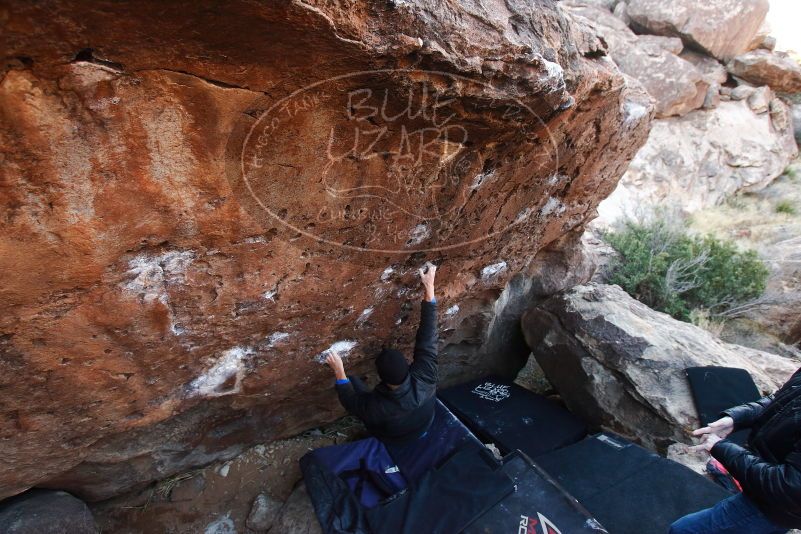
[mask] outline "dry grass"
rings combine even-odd
[[[173,489],[179,485],[182,481],[190,479],[202,471],[199,470],[191,471],[177,474],[168,478],[164,479],[157,484],[155,491],[161,498],[168,499]]]
[[[734,196],[721,205],[694,213],[690,219],[690,231],[734,240],[741,247],[755,249],[770,268],[772,273],[768,280],[768,287],[764,296],[766,306],[787,306],[783,302],[797,294],[801,287],[794,273],[801,255],[801,163],[798,159],[775,181],[762,191]],[[738,339],[762,335],[755,326],[758,322],[750,321],[747,328],[743,327],[750,319],[741,317],[722,323],[715,321],[710,322],[708,317],[697,317],[692,321],[715,334],[719,334],[722,328],[730,334],[738,328],[744,331],[737,333]],[[766,326],[760,323],[760,329]]]
[[[797,226],[795,234],[801,236],[801,221],[796,216],[797,210],[796,206],[801,206],[801,187],[795,167],[788,167],[783,176],[779,178],[765,191],[752,194],[735,195],[722,205],[696,212],[691,217],[690,230],[703,234],[709,233],[718,237],[732,239],[741,246],[757,249],[766,260],[776,252],[772,249],[778,242],[786,238],[788,231]]]

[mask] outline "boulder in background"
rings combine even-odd
[[[665,117],[685,114],[704,105],[709,85],[704,76],[694,65],[678,56],[682,49],[682,42],[678,38],[653,35],[636,35],[625,23],[608,11],[591,5],[574,4],[566,6],[566,10],[574,18],[592,29],[607,45],[609,54],[613,60],[624,73],[638,80],[655,100],[657,117]]]
[[[690,431],[698,426],[698,418],[684,371],[687,367],[711,365],[743,368],[750,372],[760,390],[767,395],[779,388],[799,366],[799,362],[769,353],[723,342],[705,330],[653,310],[631,297],[618,286],[589,283],[554,296],[527,312],[521,321],[524,334],[534,356],[549,380],[559,392],[570,409],[593,425],[606,427],[663,452],[671,442],[688,440]]]
[[[694,0],[628,0],[626,12],[634,27],[648,33],[679,37],[688,45],[696,47],[717,58],[726,61],[747,50],[759,31],[768,12],[769,4],[768,0],[708,0],[701,2]]]
[[[769,101],[770,113],[764,113],[765,91],[760,91],[760,98],[755,98],[756,88],[741,86],[732,91],[732,97],[745,100],[722,101],[715,109],[694,111],[682,117],[667,118],[655,121],[646,144],[637,154],[613,193],[598,206],[599,216],[592,226],[607,226],[626,216],[635,217],[645,215],[656,206],[675,207],[687,214],[717,204],[739,191],[755,191],[764,188],[783,172],[798,153],[787,105],[776,97]]]
[[[727,65],[728,70],[733,75],[755,85],[767,85],[777,92],[794,93],[801,92],[801,66],[791,57],[786,53],[757,49],[734,57]]]

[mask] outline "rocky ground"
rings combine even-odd
[[[711,233],[719,237],[733,240],[745,248],[756,250],[771,270],[765,295],[755,302],[745,306],[730,318],[712,327],[717,330],[723,339],[730,342],[783,354],[801,355],[797,346],[801,339],[801,320],[798,316],[798,308],[801,303],[801,162],[796,161],[777,179],[760,191],[733,196],[721,205],[695,212],[690,219],[690,228],[700,233]]]
[[[254,446],[229,461],[214,463],[203,468],[185,472],[161,481],[149,488],[91,506],[92,511],[101,532],[128,534],[160,533],[171,534],[220,534],[272,532],[276,534],[319,532],[319,527],[302,485],[298,460],[312,449],[341,443],[362,437],[365,431],[363,426],[354,418],[346,417],[323,427],[312,429],[292,438]]]
[[[366,430],[357,419],[347,416],[331,424],[309,430],[295,437],[254,446],[228,461],[218,462],[164,479],[148,488],[89,506],[100,532],[127,534],[163,533],[168,534],[259,534],[269,532],[273,534],[317,534],[321,531],[303,483],[298,461],[304,454],[313,449],[360,439],[366,436]],[[531,357],[516,379],[516,383],[538,393],[554,395],[554,391],[535,358]]]

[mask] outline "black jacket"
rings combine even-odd
[[[350,382],[335,385],[340,401],[348,412],[360,418],[371,433],[380,439],[389,443],[401,443],[416,439],[427,431],[434,417],[436,386],[438,377],[437,362],[437,310],[436,303],[423,301],[421,307],[421,319],[416,336],[414,351],[414,359],[406,379],[399,387],[393,390],[382,383],[376,386],[372,392],[354,388],[354,384],[359,385],[359,381],[350,376]]]
[[[772,395],[763,399],[727,410],[723,414],[733,418],[735,430],[751,428],[747,449],[726,440],[719,441],[711,450],[711,454],[722,463],[741,484],[746,495],[753,500],[768,517],[783,528],[801,528],[801,369],[799,369],[782,388]]]

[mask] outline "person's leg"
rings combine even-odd
[[[713,507],[682,517],[671,525],[669,534],[781,534],[787,531],[772,523],[749,499],[742,494],[738,494],[721,501]]]
[[[358,393],[369,393],[371,390],[362,379],[357,376],[353,375],[349,375],[348,378],[351,382],[355,391]]]

